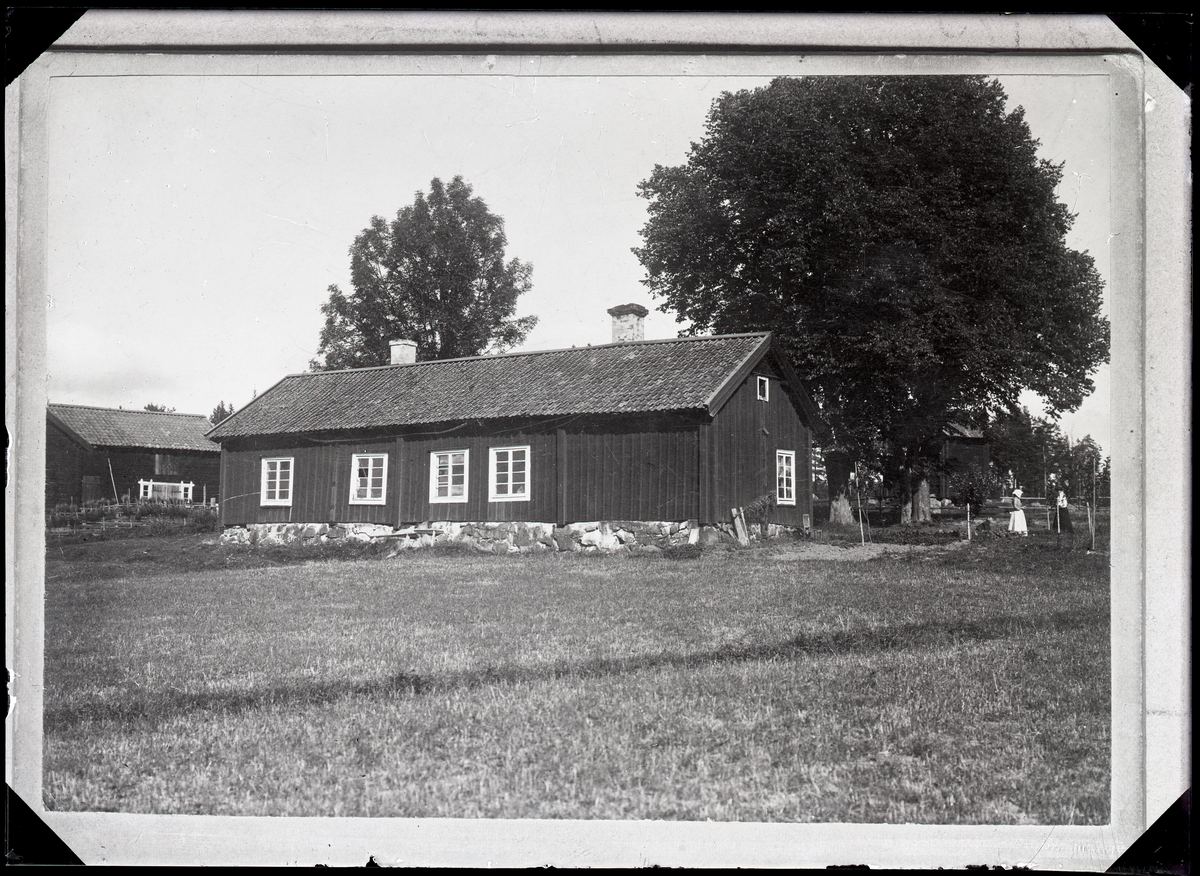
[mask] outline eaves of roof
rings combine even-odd
[[[657,340],[414,363],[406,365],[288,375],[206,434],[214,442],[244,437],[393,428],[447,422],[534,417],[619,414],[693,410],[714,414],[773,345],[769,332]],[[807,395],[800,387],[804,415],[820,420]]]

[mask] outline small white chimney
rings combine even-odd
[[[416,355],[417,345],[415,341],[409,340],[391,340],[390,345],[391,365],[398,365],[412,364],[416,362]]]
[[[619,343],[644,340],[644,319],[649,313],[648,309],[640,305],[631,303],[621,305],[608,309],[608,313],[612,318],[612,343]]]

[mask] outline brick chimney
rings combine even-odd
[[[390,340],[391,361],[390,364],[397,365],[412,364],[416,362],[416,355],[417,345],[415,341],[409,340]]]
[[[612,343],[618,343],[644,340],[644,318],[648,315],[649,311],[641,305],[631,303],[621,305],[608,309],[608,313],[612,318]]]

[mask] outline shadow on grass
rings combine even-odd
[[[664,669],[702,669],[715,665],[893,651],[910,651],[948,645],[961,645],[1024,636],[1035,632],[1090,629],[1106,632],[1109,621],[1107,610],[1059,611],[1039,617],[1012,615],[990,617],[985,620],[930,622],[804,635],[771,644],[726,647],[691,653],[666,652],[619,658],[599,658],[576,663],[560,662],[543,666],[488,666],[465,671],[420,675],[403,672],[365,681],[285,684],[251,691],[189,693],[167,690],[156,696],[135,696],[127,701],[97,704],[92,706],[47,708],[44,715],[44,733],[66,730],[88,722],[118,722],[151,728],[176,717],[198,713],[229,716],[261,708],[326,705],[347,697],[423,697],[479,688],[568,679],[582,680]]]

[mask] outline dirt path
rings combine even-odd
[[[873,559],[886,554],[923,553],[943,552],[958,549],[968,544],[964,539],[940,545],[912,545],[876,543],[839,545],[826,543],[800,542],[789,544],[779,548],[781,554],[790,559],[805,560],[825,560],[860,561]]]

